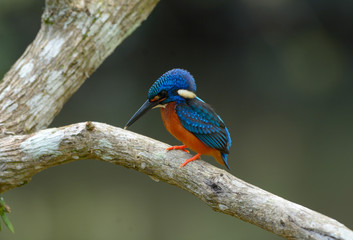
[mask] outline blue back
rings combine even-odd
[[[197,97],[193,99],[189,99],[182,103],[176,104],[176,113],[180,120],[183,127],[195,135],[199,139],[208,146],[215,149],[219,150],[222,154],[229,154],[229,149],[231,145],[231,140],[230,135],[223,121],[215,112],[210,106]]]

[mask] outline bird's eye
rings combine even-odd
[[[160,99],[165,98],[167,95],[167,91],[166,90],[162,90],[158,95],[159,95]]]
[[[156,95],[156,96],[149,100],[151,101],[149,102],[162,101],[165,99],[166,99],[167,95],[168,92],[165,90],[163,90]]]

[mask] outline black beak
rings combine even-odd
[[[136,121],[143,115],[148,111],[159,104],[159,102],[158,101],[150,102],[148,99],[139,109],[131,118],[127,123],[124,128],[125,129],[126,129],[130,126]]]

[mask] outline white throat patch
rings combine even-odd
[[[189,99],[192,99],[196,97],[196,94],[195,93],[188,90],[183,89],[179,89],[177,92],[181,97]]]
[[[159,104],[155,106],[154,105],[153,109],[158,108],[165,108],[166,106],[166,104]]]

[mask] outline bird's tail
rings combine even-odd
[[[226,166],[230,171],[230,168],[227,162],[227,158],[228,154],[226,153],[221,152],[217,150],[216,152],[216,150],[212,153],[214,154],[209,154],[212,155],[217,161],[217,162],[223,166]]]
[[[229,171],[230,169],[230,168],[227,162],[227,158],[228,154],[224,153],[221,153],[221,156],[224,164],[228,169]]]

